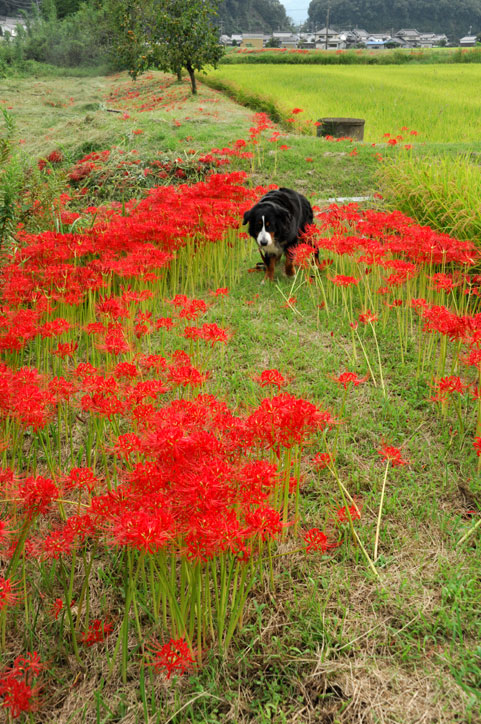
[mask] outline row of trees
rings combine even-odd
[[[393,28],[415,28],[419,31],[445,33],[453,41],[469,33],[470,26],[474,32],[481,29],[481,0],[419,0],[311,0],[308,12],[308,28],[314,30],[324,26],[329,8],[330,24],[339,27],[360,27],[372,32],[384,32]]]
[[[24,59],[69,66],[107,62],[111,68],[128,70],[133,78],[151,67],[174,73],[180,78],[184,68],[188,72],[193,94],[197,91],[195,73],[207,65],[216,65],[223,52],[218,40],[219,30],[215,23],[218,0],[89,0],[80,4],[80,0],[43,0],[27,17],[26,29],[19,28],[18,36],[5,38],[0,44],[0,65],[8,66]],[[4,5],[10,0],[0,0]]]

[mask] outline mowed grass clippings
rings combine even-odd
[[[466,396],[460,410],[451,405],[443,418],[431,403],[431,359],[419,376],[419,340],[415,332],[406,340],[403,361],[400,357],[395,310],[378,329],[387,395],[370,381],[349,390],[343,407],[343,391],[333,378],[349,368],[364,376],[369,371],[359,348],[354,356],[351,327],[341,293],[329,301],[329,316],[317,289],[301,276],[294,283],[278,274],[275,285],[261,285],[262,273],[248,271],[259,260],[252,240],[236,240],[246,251],[239,259],[228,294],[211,304],[201,322],[218,324],[234,333],[225,348],[215,349],[206,357],[211,374],[203,388],[240,412],[258,404],[265,393],[256,380],[263,370],[277,368],[289,381],[288,391],[329,409],[342,420],[330,437],[337,437],[339,476],[363,510],[357,529],[364,543],[372,550],[383,470],[377,451],[383,439],[401,447],[410,465],[389,473],[378,564],[381,582],[375,582],[358,547],[347,536],[340,547],[324,556],[314,552],[307,557],[293,539],[281,543],[273,562],[273,588],[267,567],[257,579],[245,609],[242,628],[225,657],[213,649],[204,653],[202,666],[189,675],[171,679],[137,663],[141,654],[134,627],[130,632],[128,682],[108,670],[108,658],[102,659],[102,644],[112,656],[115,639],[83,651],[83,667],[77,667],[71,652],[65,619],[61,649],[52,648],[50,637],[56,622],[48,621],[39,608],[23,637],[23,647],[39,648],[49,663],[45,686],[50,696],[33,721],[84,722],[252,722],[475,722],[479,720],[479,561],[476,535],[461,549],[455,544],[476,518],[481,492],[475,457],[472,451],[473,409]],[[334,145],[289,135],[284,143],[292,147],[274,156],[266,142],[253,170],[255,180],[283,183],[284,172],[292,185],[305,180],[305,192],[312,200],[325,199],[326,189],[340,189],[341,169],[365,169],[362,191],[369,188],[376,162],[368,155],[351,156],[352,144]],[[122,139],[124,123],[144,132],[128,139],[130,149],[150,153],[151,127],[166,110],[141,111],[136,105],[162,93],[156,73],[143,97],[136,96],[139,86],[122,79],[101,82],[103,103],[130,115],[129,120],[99,109],[94,111],[103,138]],[[303,530],[329,527],[341,503],[335,480],[327,469],[317,470],[310,453],[302,459],[299,515]],[[165,147],[174,149],[189,144],[204,152],[221,143],[216,118],[198,122],[199,138],[195,134],[190,98],[175,108],[175,119],[188,129],[167,123]],[[123,587],[119,556],[95,559],[90,605],[95,616],[110,611],[118,627],[122,619],[114,593]],[[190,277],[178,276],[179,289],[170,288],[168,293],[193,293],[212,302],[200,266],[195,287]],[[225,128],[224,146],[248,135],[253,116],[239,108],[239,121]],[[62,149],[73,148],[77,159],[92,142],[87,125],[77,127],[75,140],[63,135]],[[333,155],[340,165],[305,160],[305,143],[317,143]],[[178,346],[178,340],[160,329],[151,351],[167,356]],[[28,131],[28,116],[25,112],[24,141],[41,157],[58,145],[55,134],[44,148]],[[169,315],[172,308],[158,300],[154,316]],[[139,596],[137,605],[148,618],[150,599]],[[43,582],[52,593],[56,585],[45,569]],[[371,363],[378,378],[372,336],[364,335],[374,354]],[[442,342],[432,346],[433,364]],[[330,274],[328,267],[320,277],[325,285]],[[59,683],[51,688],[50,676]]]
[[[0,99],[3,108],[13,115],[19,152],[34,164],[58,149],[66,159],[61,166],[52,166],[51,172],[64,172],[63,183],[75,164],[90,153],[112,149],[112,156],[118,160],[118,153],[135,154],[142,162],[142,169],[160,158],[179,159],[180,164],[195,163],[198,156],[215,148],[221,149],[239,138],[246,138],[255,122],[251,111],[201,84],[197,98],[191,96],[187,80],[180,85],[172,78],[157,72],[142,77],[134,83],[124,77],[116,78],[6,79]],[[355,154],[351,155],[356,145],[348,143],[333,144],[283,130],[278,141],[274,144],[265,139],[261,163],[256,162],[252,179],[254,184],[277,184],[297,188],[316,203],[333,197],[370,196],[377,190],[376,174],[378,166],[374,150],[360,144]],[[119,175],[114,169],[109,191],[112,197],[118,195],[120,184]],[[151,185],[151,179],[139,173],[136,180],[140,192]]]

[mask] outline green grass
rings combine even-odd
[[[285,120],[295,106],[305,109],[302,119],[316,121],[323,117],[358,117],[366,119],[365,140],[379,143],[385,133],[397,134],[403,126],[419,132],[419,140],[430,142],[461,142],[478,141],[481,133],[481,98],[472,89],[478,87],[481,79],[481,68],[477,65],[447,66],[441,65],[411,66],[407,68],[402,66],[332,66],[328,67],[273,65],[234,65],[220,67],[207,76],[208,83],[229,88],[245,100],[260,98],[273,105]]]
[[[456,415],[440,420],[429,401],[429,375],[416,376],[416,338],[411,339],[403,364],[398,358],[396,328],[388,324],[380,336],[389,399],[385,400],[379,388],[367,385],[351,390],[339,436],[339,472],[352,494],[363,500],[363,518],[359,533],[371,552],[383,470],[376,453],[382,438],[396,445],[404,444],[411,466],[390,472],[381,537],[381,585],[375,582],[357,548],[348,540],[330,556],[307,558],[300,553],[279,557],[275,563],[275,597],[264,580],[257,581],[249,602],[242,632],[225,659],[212,650],[203,668],[181,681],[167,682],[133,663],[127,685],[99,670],[97,653],[85,653],[85,670],[72,675],[75,666],[62,649],[49,663],[51,678],[43,707],[31,721],[54,721],[63,724],[121,722],[195,724],[316,722],[320,724],[395,723],[475,724],[481,717],[479,534],[460,549],[455,544],[472,523],[465,511],[481,509],[481,482],[469,436],[456,433]],[[162,75],[132,83],[122,78],[14,80],[3,88],[2,99],[13,108],[22,149],[33,161],[58,147],[73,161],[93,149],[101,150],[114,144],[147,158],[157,151],[179,154],[191,147],[200,152],[247,137],[253,114],[203,86],[198,99],[190,98],[182,86],[173,85],[169,107],[139,112],[144,98],[159,92]],[[364,374],[365,364],[352,358],[349,326],[340,306],[333,305],[329,320],[313,301],[305,285],[296,292],[298,313],[283,306],[292,282],[279,275],[275,285],[260,285],[261,274],[246,272],[258,259],[254,247],[227,299],[215,304],[205,318],[235,331],[225,353],[212,359],[213,374],[206,388],[237,407],[255,403],[262,395],[251,376],[273,366],[293,379],[288,390],[340,413],[341,396],[330,376],[348,368]],[[379,165],[369,144],[357,146],[358,156],[351,156],[352,145],[292,134],[281,140],[292,148],[276,155],[266,140],[250,183],[277,183],[295,187],[319,203],[331,196],[366,195],[377,189]],[[322,527],[339,503],[332,477],[305,462],[301,525]],[[121,585],[115,557],[99,564],[97,579]],[[36,627],[33,617],[27,642],[43,651],[52,635],[49,629]],[[113,87],[141,93],[135,97],[113,102]],[[127,121],[106,110],[111,106],[130,112]],[[468,406],[463,412],[466,430],[473,426]],[[397,161],[396,148],[381,150]],[[412,114],[418,100],[411,96]]]

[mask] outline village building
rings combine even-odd
[[[240,48],[247,48],[262,49],[266,40],[266,36],[262,33],[242,33],[242,39],[240,43]],[[268,39],[271,36],[267,36]]]
[[[314,34],[315,38],[315,45],[316,49],[342,50],[347,48],[347,31],[339,32],[330,27],[331,28],[324,28],[318,31]]]
[[[396,32],[371,33],[361,28],[338,30],[331,26],[322,28],[314,32],[301,32],[297,33],[276,31],[270,34],[256,32],[232,35],[221,35],[220,42],[226,46],[238,46],[242,48],[259,49],[269,46],[290,49],[300,48],[309,49],[325,49],[337,51],[353,48],[365,48],[373,50],[379,50],[397,48],[426,48],[443,47],[449,45],[447,34],[420,32],[416,29],[402,29]],[[460,39],[459,47],[472,47],[476,45],[476,35],[470,34]]]
[[[288,48],[297,48],[300,42],[300,38],[298,34],[287,32],[272,32],[272,40],[279,42],[279,47]]]
[[[8,33],[13,36],[17,35],[18,31],[18,26],[25,28],[26,24],[23,17],[14,17],[0,16],[0,34],[3,35],[6,33]]]
[[[474,47],[476,44],[477,40],[477,36],[469,35],[462,37],[459,42],[460,47]]]

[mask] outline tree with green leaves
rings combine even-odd
[[[121,65],[127,68],[133,78],[152,66],[181,76],[182,69],[186,69],[189,75],[193,95],[197,92],[195,73],[210,65],[215,67],[224,52],[218,41],[218,31],[213,22],[216,12],[217,0],[110,0],[110,6],[114,32],[114,50]]]

